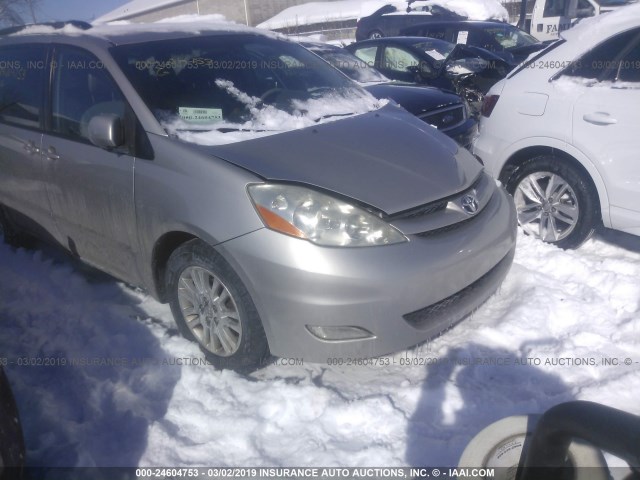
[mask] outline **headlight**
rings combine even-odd
[[[394,244],[407,241],[406,237],[392,226],[368,212],[345,202],[307,188],[289,185],[260,184],[248,186],[248,191],[257,211],[266,227],[284,234],[308,240],[318,245],[338,247],[359,247]]]

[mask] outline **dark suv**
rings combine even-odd
[[[402,29],[434,20],[457,20],[466,18],[448,10],[435,6],[430,7],[428,10],[412,10],[408,7],[407,11],[398,10],[396,6],[390,5],[386,5],[372,14],[368,16],[360,18],[357,23],[356,36],[356,41],[399,35]]]

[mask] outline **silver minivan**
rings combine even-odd
[[[73,255],[129,283],[144,287],[158,300],[169,303],[181,333],[198,342],[208,359],[219,368],[256,368],[271,354],[321,362],[379,356],[421,343],[462,319],[495,291],[511,266],[515,244],[516,220],[512,201],[466,150],[391,102],[379,101],[306,49],[275,36],[230,24],[89,26],[65,25],[29,27],[0,35],[0,208],[5,241],[16,241],[26,232],[46,238],[64,247]]]

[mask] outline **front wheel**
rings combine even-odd
[[[34,240],[14,225],[5,209],[0,204],[0,235],[3,239],[5,244],[14,247],[31,247]]]
[[[519,223],[526,233],[564,249],[577,248],[592,235],[598,222],[598,201],[592,184],[583,172],[563,159],[555,156],[541,156],[530,159],[520,166],[506,182],[506,188],[513,196],[517,211]]]
[[[381,31],[377,30],[374,30],[369,34],[368,39],[379,39],[384,37],[383,33]]]
[[[200,240],[191,240],[175,250],[168,261],[166,279],[171,309],[178,327],[185,338],[197,342],[208,360],[216,367],[244,371],[255,369],[263,363],[269,353],[265,332],[254,304],[245,286],[230,265],[212,248]]]

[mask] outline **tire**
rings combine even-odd
[[[26,234],[20,231],[13,223],[7,214],[4,208],[0,204],[0,236],[2,236],[4,243],[10,246],[18,248],[19,247],[32,247],[33,239]]]
[[[473,438],[464,451],[459,462],[459,468],[495,468],[495,480],[514,480],[524,449],[527,445],[526,440],[533,432],[540,415],[520,415],[508,417],[493,423],[481,431]],[[607,465],[601,451],[590,445],[573,440],[569,447],[569,467],[575,467],[573,478],[577,480],[605,480],[609,478]]]
[[[591,236],[599,222],[599,204],[595,190],[589,178],[584,173],[564,159],[553,155],[542,155],[528,160],[515,170],[509,179],[505,182],[507,191],[514,197],[520,226],[528,234],[564,249],[577,248]]]
[[[212,247],[197,239],[185,243],[174,251],[168,260],[166,276],[166,283],[171,309],[178,328],[185,338],[197,342],[209,362],[217,368],[248,372],[261,366],[269,355],[267,339],[256,308],[245,286],[232,268]]]
[[[376,39],[383,38],[384,36],[384,34],[379,30],[374,30],[370,32],[367,38],[370,39]]]
[[[0,366],[0,479],[8,478],[15,479],[23,478],[23,471],[25,463],[25,445],[18,410],[16,404],[9,382],[3,369]],[[4,471],[5,467],[9,470]]]

